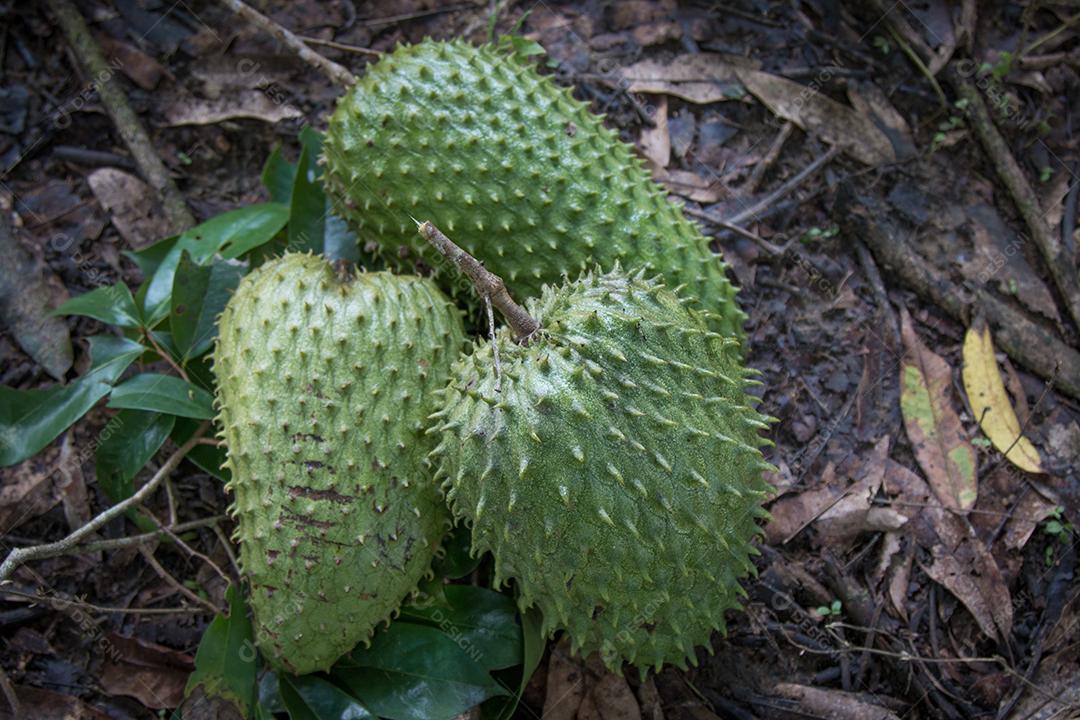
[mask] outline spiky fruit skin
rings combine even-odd
[[[389,619],[427,570],[450,520],[427,457],[435,443],[423,431],[434,402],[433,391],[445,386],[451,365],[465,343],[460,313],[431,281],[379,272],[340,277],[325,259],[295,253],[267,263],[246,276],[223,312],[214,360],[221,425],[227,448],[242,568],[249,581],[257,646],[276,667],[298,674],[327,669],[336,659],[370,636],[377,623]]]
[[[326,184],[339,212],[360,228],[360,239],[375,242],[388,267],[412,271],[419,262],[434,269],[444,288],[469,301],[470,287],[453,285],[456,275],[418,235],[410,216],[431,221],[505,280],[518,298],[539,296],[543,284],[554,284],[597,266],[608,271],[618,260],[623,267],[661,273],[669,287],[684,286],[682,295],[696,299],[713,314],[713,329],[727,335],[741,335],[745,316],[736,303],[736,288],[728,281],[721,256],[712,252],[708,241],[643,168],[643,161],[565,88],[536,73],[532,66],[490,45],[475,47],[465,42],[426,42],[398,49],[375,64],[339,102],[325,137]]]
[[[538,605],[543,614],[545,632],[567,629],[574,648],[586,654],[596,651],[613,670],[624,660],[642,668],[695,661],[694,646],[707,644],[712,630],[724,630],[724,611],[738,605],[739,577],[753,570],[750,554],[765,491],[762,429],[767,424],[745,389],[756,382],[740,363],[736,341],[708,330],[703,319],[656,282],[614,271],[605,275],[590,275],[556,289],[549,288],[528,307],[544,328],[526,348],[515,344],[505,330],[496,337],[501,360],[501,381],[496,378],[490,341],[456,363],[442,409],[433,416],[433,431],[443,437],[435,452],[454,514],[472,524],[474,550],[494,553],[496,580],[516,579],[522,606]]]

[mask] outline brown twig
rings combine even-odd
[[[210,426],[209,420],[202,423],[192,436],[170,456],[149,481],[136,492],[124,500],[110,507],[81,527],[74,531],[64,538],[56,542],[11,550],[7,557],[0,566],[0,584],[6,582],[18,567],[28,561],[62,554],[79,544],[81,540],[93,533],[110,521],[146,500],[179,464]]]
[[[187,607],[155,608],[125,608],[100,606],[85,602],[20,591],[10,588],[0,588],[0,594],[26,600],[36,604],[46,605],[56,610],[63,611],[71,607],[92,612],[138,615],[166,615],[180,613],[205,613],[206,609]]]
[[[849,193],[841,193],[838,206],[848,220],[841,227],[852,239],[864,241],[879,264],[890,272],[892,277],[931,301],[960,322],[967,323],[971,313],[970,303],[977,305],[984,313],[991,326],[996,344],[1011,358],[1045,379],[1054,381],[1059,391],[1080,400],[1080,353],[1060,341],[1056,336],[1028,318],[1022,312],[984,288],[976,288],[967,299],[961,290],[918,255],[890,224],[869,198],[856,198]]]
[[[838,146],[831,146],[828,151],[814,160],[794,176],[763,198],[749,207],[745,208],[726,220],[730,224],[738,226],[753,218],[788,194],[810,177],[837,155],[839,151]]]
[[[176,579],[158,562],[149,548],[140,545],[139,552],[160,578],[195,604],[205,607],[213,614],[225,614],[222,610],[207,600],[203,599]]]
[[[1050,274],[1062,297],[1076,327],[1080,330],[1080,284],[1075,267],[1064,251],[1060,238],[1051,232],[1037,196],[995,125],[975,84],[952,66],[948,76],[958,95],[967,102],[968,115],[976,135],[982,144],[1000,179],[1007,188],[1045,261]]]
[[[269,33],[295,53],[305,62],[324,73],[333,81],[347,87],[355,83],[356,77],[345,67],[326,58],[308,47],[302,39],[276,22],[239,0],[221,0],[223,4],[241,17]]]
[[[510,326],[517,342],[527,344],[529,340],[540,328],[539,322],[511,297],[502,278],[490,272],[474,257],[458,246],[430,222],[417,222],[419,233],[472,281],[477,293],[481,298],[490,299],[491,304],[498,309]]]
[[[306,36],[296,36],[306,44],[317,45],[352,53],[372,55],[378,57],[384,55],[383,51],[341,43],[335,41]]]
[[[756,190],[764,176],[765,172],[776,162],[785,143],[792,133],[795,126],[791,121],[785,121],[762,160],[756,165],[746,183],[740,190],[747,195],[753,194]]]
[[[155,149],[152,142],[115,79],[116,68],[108,64],[99,46],[91,34],[83,18],[71,0],[49,0],[50,6],[70,45],[91,78],[106,110],[111,117],[141,174],[152,188],[160,195],[171,232],[177,233],[195,224],[195,220]]]

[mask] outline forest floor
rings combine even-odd
[[[763,410],[779,420],[771,432],[774,494],[744,612],[730,613],[728,633],[692,669],[612,680],[553,644],[526,691],[518,718],[1075,717],[1080,713],[1080,587],[1075,576],[1080,505],[1080,371],[1076,285],[1080,149],[1072,122],[1080,95],[1080,30],[1066,3],[760,1],[571,3],[496,2],[493,30],[535,39],[548,54],[541,63],[634,145],[724,252],[748,314],[749,362],[761,371]],[[267,197],[259,173],[273,146],[295,160],[303,124],[322,130],[341,88],[263,32],[210,1],[81,0],[76,3],[110,58],[124,91],[197,221]],[[33,271],[5,281],[4,296],[55,303],[122,278],[135,288],[142,276],[122,251],[143,248],[169,231],[161,199],[139,178],[119,134],[44,3],[0,4],[0,205],[18,244],[36,260]],[[42,708],[36,717],[157,717],[128,690],[135,673],[164,694],[181,688],[210,613],[187,598],[161,571],[222,607],[225,584],[208,561],[227,567],[226,529],[195,532],[196,557],[162,544],[154,564],[137,548],[31,562],[0,602],[0,664],[12,685]],[[385,50],[426,37],[485,40],[493,17],[491,4],[426,0],[271,1],[258,6],[282,27],[323,42],[312,47],[358,74],[373,57],[340,46]],[[0,471],[0,545],[6,549],[60,538],[106,504],[95,481],[93,451],[112,411],[99,406],[36,458]],[[73,375],[87,367],[85,339],[103,327],[89,318],[66,318],[35,339],[16,332],[10,300],[0,341],[0,382],[21,389],[51,385],[47,354],[31,359],[26,343],[75,343]],[[1006,404],[1036,454],[1039,473],[1018,468],[1016,447],[996,447],[962,369],[982,363],[1004,379]],[[181,521],[220,514],[228,502],[219,481],[185,463],[172,477],[170,491]],[[964,343],[968,329],[986,322],[996,348]],[[164,613],[98,613],[91,607],[180,608]],[[76,603],[31,603],[37,584]],[[121,518],[101,532],[115,538],[132,532]],[[101,658],[103,638],[121,656]]]

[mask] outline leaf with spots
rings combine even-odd
[[[948,508],[965,511],[973,506],[977,497],[976,461],[973,447],[965,438],[959,418],[951,402],[951,370],[945,360],[927,348],[914,331],[909,313],[902,310],[902,339],[905,351],[901,367],[901,407],[906,431],[916,457],[939,501]]]

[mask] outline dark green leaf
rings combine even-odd
[[[522,663],[520,677],[517,690],[512,697],[506,698],[501,707],[492,708],[494,717],[504,720],[512,718],[528,683],[539,664],[545,651],[546,643],[542,633],[542,615],[537,608],[533,607],[521,614],[522,634]],[[492,700],[490,704],[497,704],[499,700]],[[489,706],[485,705],[485,711]],[[487,711],[484,717],[488,717]]]
[[[256,663],[257,653],[253,642],[252,625],[247,616],[242,596],[235,586],[230,586],[226,592],[226,598],[229,604],[229,617],[218,615],[207,628],[200,642],[195,659],[195,669],[188,678],[185,694],[189,696],[195,688],[201,686],[207,696],[223,698],[236,705],[244,717],[248,717],[255,700],[256,686]]]
[[[280,146],[276,146],[267,159],[262,169],[261,180],[271,195],[271,201],[281,203],[289,203],[293,184],[296,173],[296,166],[285,159],[281,153]]]
[[[182,362],[201,355],[211,347],[217,332],[217,319],[246,271],[246,267],[234,261],[216,259],[208,266],[196,265],[185,252],[178,264],[171,296],[171,327],[175,346]]]
[[[226,258],[235,258],[273,238],[285,225],[289,218],[289,207],[280,203],[263,203],[248,206],[220,214],[201,224],[184,232],[178,242],[178,249],[187,250],[196,262],[204,264],[219,253]]]
[[[145,348],[129,340],[107,336],[95,336],[90,339],[92,364],[89,372],[84,376],[66,385],[59,385],[45,389],[21,391],[0,385],[0,466],[12,465],[36,454],[91,409],[98,401],[109,393],[112,384]]]
[[[284,674],[279,676],[281,696],[292,720],[375,720],[375,716],[371,713],[357,700],[327,680],[314,675],[294,676]]]
[[[105,323],[127,328],[135,328],[140,326],[140,316],[129,288],[123,282],[109,287],[101,287],[79,296],[72,298],[54,310],[55,315],[77,315],[90,317]]]
[[[203,223],[184,232],[161,256],[158,249],[151,259],[147,257],[147,265],[154,265],[153,274],[147,282],[143,307],[147,324],[167,316],[176,270],[183,252],[187,251],[197,264],[207,264],[217,253],[227,259],[236,258],[272,239],[287,224],[289,211],[288,206],[280,203],[264,203],[244,207],[218,215]]]
[[[178,377],[153,373],[142,373],[115,387],[110,397],[108,407],[155,411],[197,419],[209,419],[214,416],[212,396],[204,390]]]
[[[508,694],[477,662],[450,637],[434,628],[405,622],[394,622],[384,631],[377,634],[368,648],[359,648],[335,666],[332,675],[375,714],[393,720],[447,720],[491,697]]]
[[[222,467],[227,458],[226,448],[198,443],[185,457],[205,472],[223,482],[228,482],[231,477],[227,468]],[[178,444],[182,444],[187,441],[199,426],[200,422],[178,416],[171,436],[172,440]]]
[[[291,193],[289,229],[289,249],[295,251],[310,251],[322,254],[330,260],[348,260],[356,263],[359,259],[359,249],[356,237],[343,219],[333,214],[331,205],[324,191],[321,178],[322,170],[317,161],[321,153],[322,135],[306,125],[300,133],[302,148]]]
[[[448,585],[442,588],[442,597],[428,603],[418,603],[405,606],[401,611],[402,619],[434,626],[450,637],[477,662],[489,670],[497,670],[520,664],[522,659],[522,635],[515,603],[510,597],[486,588],[463,585]]]
[[[322,139],[320,134],[309,127],[304,127],[300,134],[302,148],[298,163],[290,199],[290,211],[288,233],[290,250],[300,252],[322,252],[327,206],[327,201],[321,182],[321,169],[317,163],[321,148]]]
[[[433,570],[436,577],[443,577],[451,579],[459,579],[474,571],[482,559],[482,554],[471,558],[471,534],[468,527],[459,524],[443,542],[443,557],[436,560],[433,565]]]
[[[110,384],[115,383],[123,373],[135,360],[148,351],[147,347],[127,338],[108,335],[98,335],[89,337],[91,364],[86,377],[96,374]]]
[[[260,676],[258,682],[258,706],[263,708],[269,713],[284,713],[286,711],[281,698],[279,676],[274,670],[264,670]]]
[[[162,446],[172,429],[176,418],[172,415],[136,410],[123,410],[112,417],[99,436],[101,441],[96,450],[96,476],[99,486],[112,502],[118,502],[130,496],[133,491],[133,480],[136,475]]]

